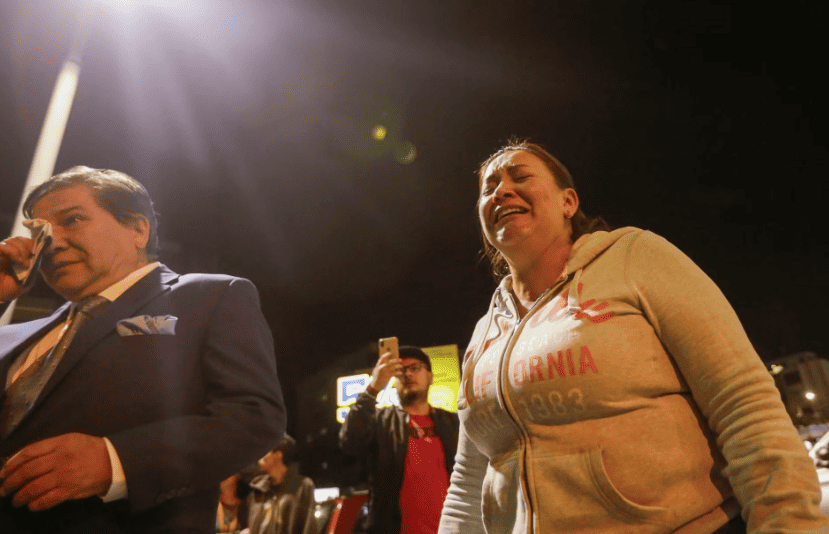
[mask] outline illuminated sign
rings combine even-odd
[[[365,374],[342,377],[337,379],[337,406],[348,406],[356,401],[356,397],[367,387],[371,375]]]
[[[422,350],[429,355],[432,366],[433,382],[429,392],[428,399],[429,404],[453,412],[457,410],[458,389],[460,384],[460,372],[458,364],[458,355],[457,344],[423,348]],[[343,423],[349,410],[349,406],[355,402],[358,394],[365,390],[370,380],[370,374],[361,374],[339,377],[336,382],[337,411],[336,416],[338,422]],[[396,387],[396,379],[392,378],[388,385],[377,396],[377,407],[400,405]]]
[[[458,350],[457,345],[446,345],[426,348],[421,349],[428,354],[432,365],[433,381],[428,397],[428,401],[432,406],[437,407],[453,412],[457,411],[457,402],[460,383],[460,371],[458,361]]]

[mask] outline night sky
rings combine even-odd
[[[548,147],[573,173],[583,209],[617,227],[631,225],[650,229],[677,245],[710,275],[734,306],[759,354],[766,360],[806,349],[827,357],[825,240],[817,222],[825,215],[825,84],[817,3],[797,0],[771,8],[757,3],[741,8],[718,2],[450,0],[401,2],[324,0],[155,2],[143,7],[99,10],[84,54],[80,83],[55,171],[80,164],[122,170],[146,184],[161,216],[162,258],[179,271],[223,272],[252,279],[257,286],[277,344],[279,372],[288,396],[294,384],[380,337],[395,335],[406,345],[457,344],[462,351],[496,284],[479,256],[480,240],[475,213],[477,164],[511,135],[530,137]],[[0,175],[0,223],[9,231],[56,77],[69,46],[76,2],[8,0],[0,8]],[[417,149],[414,162],[398,162],[408,151],[406,141]],[[370,137],[375,125],[387,128],[382,143]]]

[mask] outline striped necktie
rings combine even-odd
[[[19,423],[32,406],[68,348],[76,334],[87,320],[94,309],[108,300],[103,297],[96,295],[79,301],[73,308],[74,312],[65,331],[51,350],[46,352],[36,360],[8,387],[0,421],[0,434],[5,439]]]

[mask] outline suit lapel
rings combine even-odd
[[[60,321],[65,320],[70,306],[70,302],[65,302],[49,316],[24,323],[20,323],[3,326],[3,333],[2,338],[9,341],[0,346],[0,360],[5,361],[8,356],[13,356],[18,351],[20,347],[44,335]]]
[[[170,286],[178,279],[178,275],[161,265],[131,287],[113,302],[103,304],[93,312],[93,316],[78,332],[27,416],[31,415],[50,393],[61,381],[72,368],[76,366],[91,349],[116,328],[117,322],[122,319],[134,316],[138,310],[152,300],[169,290]]]
[[[4,343],[0,350],[0,383],[3,387],[0,391],[0,402],[5,401],[5,383],[9,369],[22,350],[44,336],[58,324],[66,319],[70,305],[67,301],[49,316],[29,322],[5,326],[3,339],[14,340]]]

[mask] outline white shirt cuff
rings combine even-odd
[[[125,498],[127,497],[127,487],[126,478],[118,455],[114,447],[108,438],[104,437],[109,457],[112,475],[112,482],[106,494],[101,497],[104,502],[109,502]]]

